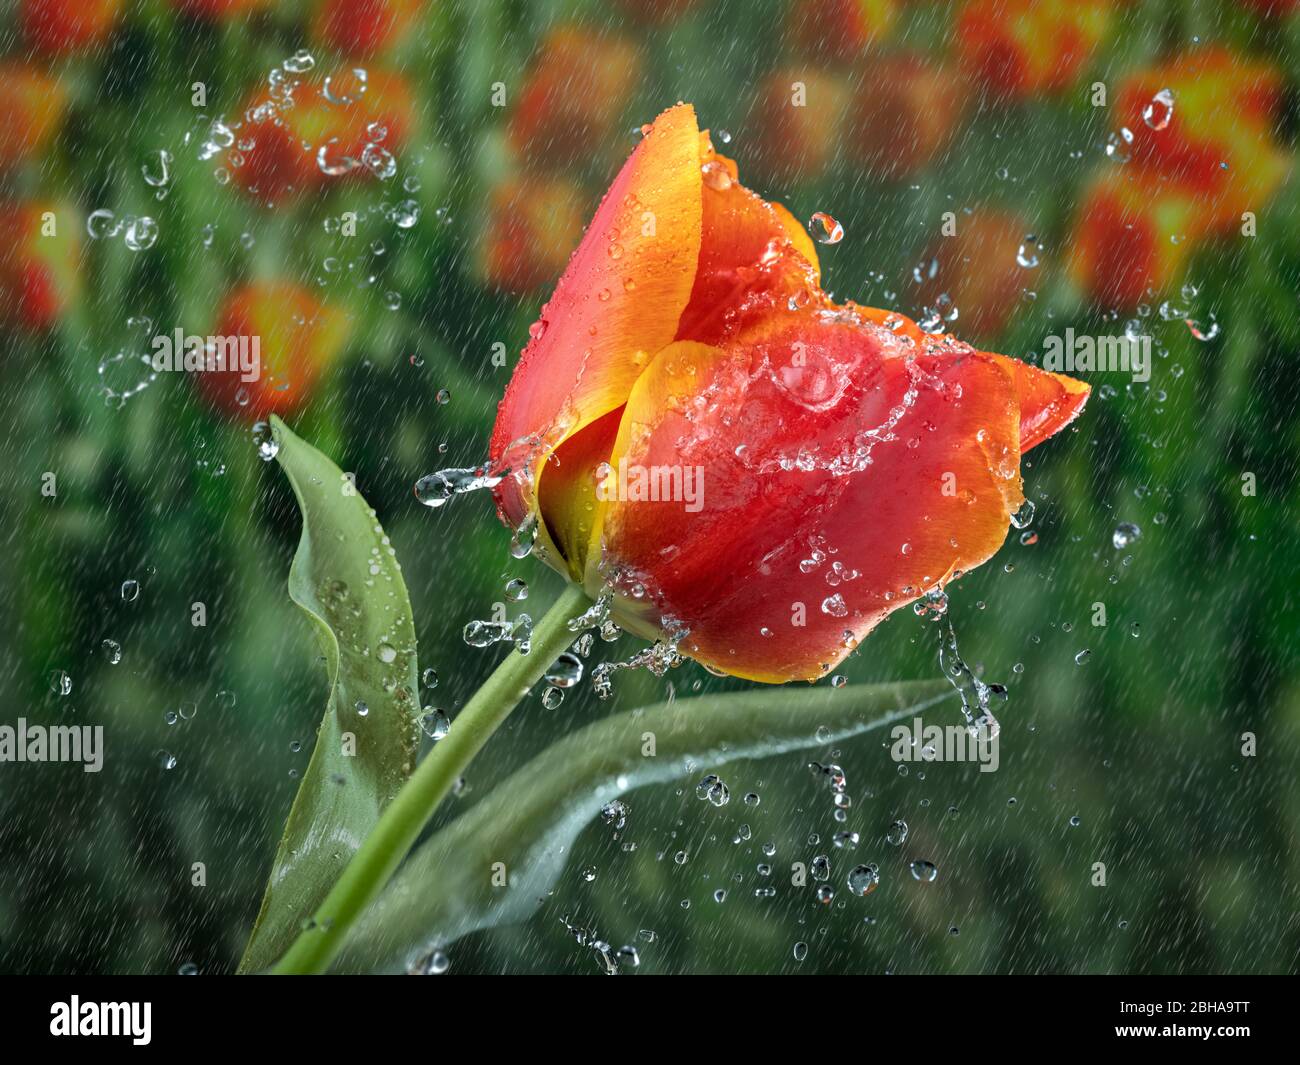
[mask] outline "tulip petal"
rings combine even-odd
[[[675,338],[715,344],[776,310],[784,312],[792,296],[802,306],[820,305],[826,301],[819,288],[819,266],[814,244],[805,229],[780,205],[769,203],[737,182],[735,163],[715,152],[704,137],[700,163],[704,177],[702,192],[702,236],[700,257],[690,301],[682,316]]]
[[[1011,377],[1020,411],[1019,437],[1021,454],[1058,432],[1082,411],[1090,391],[1090,386],[1065,375],[1044,371],[1008,356],[986,353],[1000,365]],[[928,335],[912,320],[895,312],[849,304],[851,310],[865,320],[880,326],[919,345],[925,344]]]
[[[495,490],[502,517],[516,527],[530,512],[540,467],[549,452],[572,435],[622,404],[650,356],[672,340],[693,285],[701,238],[701,176],[698,160],[699,134],[693,109],[683,103],[663,113],[631,155],[603,199],[586,234],[544,310],[501,403],[490,446],[494,463],[510,455],[515,472]]]
[[[831,668],[892,611],[993,555],[1005,537],[1009,514],[1020,506],[1018,400],[1010,371],[997,359],[945,337],[916,342],[848,314],[788,313],[719,347],[679,342],[659,353],[631,394],[610,462],[631,488],[634,470],[665,488],[702,478],[698,497],[659,501],[632,498],[630,490],[607,504],[600,533],[603,574],[622,591],[636,585],[667,629],[683,618],[691,630],[679,646],[684,653],[733,675],[769,682],[816,678]]]
[[[1042,370],[1013,358],[1001,355],[991,355],[1010,374],[1015,391],[1020,412],[1020,449],[1023,454],[1058,432],[1082,411],[1090,392],[1090,386],[1065,375]]]

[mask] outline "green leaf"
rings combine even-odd
[[[239,970],[258,971],[272,965],[289,946],[414,768],[419,740],[418,668],[412,611],[400,567],[375,514],[336,465],[272,417],[279,461],[293,488],[303,519],[301,538],[290,569],[288,594],[312,621],[328,676],[329,696],[313,754],[293,804],[274,862],[263,902]]]
[[[727,762],[825,746],[911,716],[955,694],[946,680],[804,689],[775,688],[681,699],[609,717],[580,729],[553,744],[418,848],[355,926],[339,961],[340,970],[402,969],[412,955],[433,945],[445,945],[476,930],[525,920],[557,880],[579,832],[609,802],[633,789],[716,768]],[[504,862],[511,880],[507,891],[491,887],[490,872],[495,862]],[[646,732],[655,735],[655,757],[643,756]]]

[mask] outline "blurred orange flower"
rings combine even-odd
[[[1114,0],[967,0],[957,19],[956,44],[964,69],[992,95],[1019,100],[1061,92],[1074,85],[1092,59],[1111,22]]]
[[[1292,162],[1274,138],[1284,87],[1283,73],[1273,64],[1240,55],[1225,48],[1208,47],[1183,54],[1125,79],[1116,93],[1116,122],[1133,133],[1130,167],[1200,197],[1205,230],[1224,231],[1240,225],[1242,211],[1259,209],[1286,176]]]
[[[1024,289],[1036,278],[1037,252],[1031,229],[1021,217],[1006,211],[985,209],[958,216],[954,235],[938,238],[929,248],[922,261],[927,264],[918,293],[919,304],[941,310],[945,295],[959,314],[955,327],[963,334],[987,340],[1001,333],[1021,300]],[[934,263],[933,276],[927,266]]]
[[[1175,281],[1198,240],[1241,232],[1250,215],[1262,210],[1292,168],[1292,157],[1276,140],[1275,125],[1282,98],[1283,76],[1275,66],[1218,48],[1206,48],[1183,54],[1130,76],[1118,88],[1115,105],[1117,122],[1126,133],[1117,147],[1129,159],[1097,179],[1085,195],[1072,237],[1071,275],[1075,283],[1102,305],[1130,307]]]
[[[341,309],[319,302],[309,290],[289,281],[255,282],[235,290],[226,299],[217,316],[213,336],[247,338],[250,351],[256,339],[258,379],[245,382],[237,365],[196,374],[200,390],[218,410],[236,417],[251,419],[297,409],[310,397],[320,377],[341,355],[350,337],[351,320]]]
[[[662,25],[676,20],[698,5],[698,0],[618,0],[619,6],[630,15],[648,23]]]
[[[483,250],[482,272],[489,283],[510,292],[523,293],[557,280],[583,228],[585,202],[581,190],[571,182],[562,178],[526,177],[500,183],[492,192],[489,205],[489,218]]]
[[[854,59],[870,46],[878,43],[887,37],[898,16],[900,0],[796,0],[790,6],[787,18],[788,32],[806,54],[820,58],[842,61]]]
[[[866,65],[862,83],[846,115],[843,137],[847,152],[876,179],[904,180],[931,164],[946,151],[963,116],[968,94],[955,72],[917,54],[902,54],[870,59]]]
[[[0,204],[0,320],[7,326],[36,331],[51,328],[74,300],[80,291],[80,218],[70,207],[44,202]]]
[[[394,154],[407,139],[416,122],[415,99],[408,84],[399,74],[371,69],[363,82],[352,72],[335,73],[326,89],[324,81],[303,84],[295,93],[293,106],[285,107],[262,90],[252,96],[243,112],[244,122],[235,130],[236,142],[227,155],[237,185],[267,205],[277,204],[293,193],[315,188],[332,178],[370,174],[390,176]]]
[[[317,10],[313,25],[315,39],[349,57],[368,58],[381,53],[405,39],[425,12],[427,0],[325,0]]]
[[[4,123],[0,123],[0,169],[19,164],[43,150],[53,135],[63,116],[68,93],[61,83],[26,62],[0,62],[0,97],[6,101],[7,111]]]
[[[1111,173],[1094,183],[1086,193],[1078,211],[1078,220],[1070,244],[1069,273],[1072,281],[1098,306],[1132,308],[1177,280],[1199,232],[1201,206],[1194,197],[1170,188],[1154,195],[1146,182],[1124,173]]]
[[[122,7],[122,0],[23,0],[21,17],[25,39],[34,48],[50,55],[64,55],[92,48],[109,35]]]
[[[639,75],[640,61],[636,48],[625,39],[603,35],[577,27],[564,27],[548,34],[534,57],[511,118],[509,134],[512,147],[531,162],[565,166],[591,156],[594,144],[609,140],[625,110]]]
[[[752,131],[746,146],[752,149],[756,169],[769,180],[802,182],[814,180],[824,172],[836,149],[846,90],[840,77],[792,67],[769,74],[758,88],[749,112],[748,130]]]
[[[187,14],[201,18],[217,20],[233,19],[247,15],[255,11],[269,7],[275,0],[171,0],[174,7]]]

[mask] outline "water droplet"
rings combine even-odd
[[[729,802],[730,794],[728,787],[716,774],[708,774],[696,785],[696,794],[699,799],[706,800],[716,807],[724,806]]]
[[[935,880],[937,876],[937,868],[933,863],[926,860],[917,860],[910,863],[910,870],[913,877],[918,881],[927,883]]]
[[[275,437],[273,429],[270,423],[265,421],[259,421],[252,426],[252,434],[259,458],[265,462],[273,461],[281,448],[279,442]]]
[[[409,229],[415,226],[419,219],[421,211],[419,204],[414,200],[409,199],[399,203],[393,208],[390,216],[395,225],[400,229]]]
[[[55,669],[48,675],[48,679],[50,691],[57,695],[66,697],[72,690],[72,678],[65,670]]]
[[[154,158],[142,166],[142,172],[145,182],[153,187],[160,188],[166,186],[170,179],[170,166],[172,162],[172,154],[165,150],[159,150]]]
[[[1124,522],[1117,525],[1112,534],[1112,542],[1115,550],[1123,550],[1137,542],[1141,535],[1141,528],[1134,523]]]
[[[304,73],[313,69],[315,65],[314,57],[306,49],[300,49],[282,63],[284,71],[291,73]]]
[[[1126,126],[1117,133],[1113,132],[1108,136],[1105,149],[1108,157],[1113,161],[1119,163],[1127,163],[1131,157],[1131,147],[1133,140],[1133,133]]]
[[[133,251],[142,251],[147,250],[153,246],[158,236],[158,226],[154,219],[147,216],[143,216],[136,218],[128,219],[124,239],[125,244]]]
[[[547,670],[544,676],[545,680],[554,687],[567,689],[579,683],[584,673],[584,665],[580,658],[569,651],[561,654]]]
[[[808,227],[811,233],[819,243],[829,245],[837,244],[844,238],[844,230],[841,224],[828,214],[820,211],[813,214],[808,223]]]
[[[439,741],[447,735],[451,726],[447,715],[442,709],[426,707],[420,719],[420,726],[425,735],[435,742]]]
[[[1018,248],[1016,259],[1021,268],[1031,269],[1038,267],[1040,260],[1041,244],[1036,236],[1028,233]]]
[[[823,600],[821,607],[822,612],[833,617],[843,617],[848,615],[848,609],[842,595],[837,592]]]
[[[1162,130],[1167,128],[1172,120],[1174,109],[1174,97],[1172,91],[1167,88],[1160,90],[1144,108],[1142,114],[1143,120],[1148,127],[1154,130]]]
[[[101,208],[91,212],[87,219],[87,230],[91,239],[105,239],[114,237],[120,232],[122,225],[111,210]]]
[[[1035,513],[1035,504],[1030,500],[1026,499],[1015,513],[1010,515],[1010,524],[1017,529],[1023,529],[1027,527],[1032,523]]]
[[[909,829],[907,824],[903,819],[898,819],[892,823],[886,835],[886,841],[893,846],[900,846],[907,840]]]
[[[855,867],[849,872],[847,879],[849,890],[855,895],[862,897],[869,895],[877,888],[880,879],[878,869],[874,864],[863,864]]]
[[[132,602],[139,598],[140,588],[139,582],[133,579],[128,579],[122,583],[120,590],[121,599],[125,602]]]

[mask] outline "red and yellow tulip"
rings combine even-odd
[[[1130,160],[1119,166],[1112,164],[1084,194],[1071,241],[1070,273],[1075,284],[1101,306],[1130,308],[1176,281],[1198,241],[1240,233],[1248,215],[1263,211],[1291,169],[1292,159],[1277,140],[1276,126],[1284,81],[1276,66],[1219,48],[1204,48],[1179,55],[1162,64],[1139,71],[1120,84],[1116,99],[1117,124],[1132,136],[1122,149]]]
[[[80,292],[81,217],[69,207],[42,202],[0,204],[0,321],[7,326],[39,332],[53,326]]]
[[[796,0],[791,4],[787,17],[790,34],[809,57],[846,61],[855,59],[872,46],[886,39],[897,20],[901,5],[900,0]]]
[[[1099,307],[1131,309],[1176,283],[1202,229],[1200,214],[1204,207],[1195,198],[1171,188],[1153,192],[1147,183],[1127,174],[1109,174],[1086,191],[1078,212],[1078,222],[1070,242],[1069,275],[1073,283]]]
[[[846,152],[875,179],[898,180],[908,179],[943,155],[950,144],[963,116],[968,93],[956,72],[915,53],[872,58],[864,66],[867,74],[846,114],[843,135]]]
[[[1116,98],[1116,122],[1133,132],[1130,168],[1200,200],[1205,231],[1227,231],[1239,225],[1242,211],[1260,209],[1289,172],[1292,157],[1278,144],[1275,131],[1284,89],[1283,73],[1271,63],[1238,54],[1226,48],[1206,47],[1183,53],[1164,63],[1138,72],[1121,83]]]
[[[274,0],[171,0],[173,6],[185,14],[204,19],[225,21],[243,17],[257,11],[270,7]]]
[[[818,73],[805,68],[791,67],[771,73],[759,86],[750,109],[747,129],[751,130],[754,164],[763,176],[774,181],[809,182],[822,175],[835,152],[846,95],[844,84],[838,76]]]
[[[964,69],[993,96],[1018,100],[1063,92],[1075,84],[1093,58],[1111,23],[1113,5],[1107,0],[967,0],[957,18],[956,44]]]
[[[941,297],[946,295],[959,314],[957,324],[964,335],[982,339],[995,337],[1007,324],[1027,289],[1035,286],[1038,264],[1027,268],[1021,262],[1037,252],[1025,244],[1033,232],[1022,218],[1003,210],[981,209],[959,215],[953,235],[938,238],[927,250],[922,261],[934,264],[933,276],[924,276],[916,297],[918,305],[939,307]]]
[[[536,326],[499,409],[490,452],[498,469],[510,471],[494,489],[502,517],[513,527],[535,522],[541,556],[592,594],[614,588],[616,618],[645,637],[670,633],[682,652],[717,670],[763,681],[817,678],[838,663],[884,617],[991,557],[1005,538],[1009,516],[1021,506],[1020,455],[1066,425],[1083,407],[1087,386],[944,336],[930,336],[900,314],[831,301],[821,290],[815,244],[791,214],[740,185],[735,163],[715,152],[689,104],[661,114],[614,180]],[[655,483],[667,500],[651,502],[631,487],[634,475],[642,491]]]
[[[25,39],[34,48],[49,55],[65,55],[88,50],[102,42],[110,33],[123,5],[121,0],[23,0],[21,17]]]
[[[368,58],[380,54],[403,41],[418,24],[426,8],[426,0],[325,0],[317,11],[313,25],[315,39],[347,57]]]
[[[525,293],[556,280],[564,268],[571,250],[582,231],[584,196],[573,182],[557,177],[526,177],[501,183],[493,190],[488,207],[488,221],[484,228],[482,274],[489,284],[508,292]]]
[[[336,177],[367,175],[365,148],[372,143],[385,153],[395,153],[405,141],[416,121],[416,104],[407,81],[395,73],[371,69],[363,84],[351,71],[336,72],[330,81],[334,102],[326,96],[323,79],[305,84],[296,91],[292,108],[272,107],[265,91],[255,94],[247,103],[234,150],[243,160],[231,169],[237,185],[264,203],[274,206],[296,192],[312,189]],[[247,140],[253,145],[245,150],[238,146]],[[326,155],[324,169],[320,157],[322,149]]]
[[[27,63],[11,61],[0,63],[0,97],[7,102],[8,112],[0,126],[0,170],[20,164],[41,152],[51,140],[64,114],[67,95],[62,83]]]
[[[227,415],[252,420],[271,413],[284,414],[300,407],[310,397],[321,374],[335,362],[348,343],[351,327],[349,316],[339,308],[319,302],[309,290],[290,281],[256,282],[232,291],[219,311],[213,336],[256,338],[259,357],[257,380],[245,381],[238,367],[196,373],[200,390],[212,404]]]
[[[603,35],[577,27],[563,27],[547,35],[536,53],[511,116],[509,133],[511,146],[531,163],[543,161],[564,167],[585,158],[591,144],[609,141],[622,116],[639,75],[639,55],[634,45],[622,38]]]

